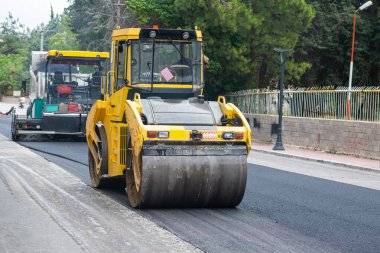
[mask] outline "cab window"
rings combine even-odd
[[[127,64],[126,66],[127,54],[127,46],[126,41],[119,41],[117,47],[117,72],[116,74],[117,78],[116,87],[114,87],[115,92],[116,91],[122,88],[126,83],[126,70]]]

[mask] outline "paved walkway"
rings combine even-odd
[[[252,151],[251,155],[254,155],[254,152],[260,152],[273,154],[281,156],[298,158],[305,160],[311,160],[319,162],[345,166],[350,168],[380,173],[380,160],[375,160],[362,158],[346,155],[336,154],[332,154],[320,151],[316,151],[293,146],[284,145],[285,149],[284,151],[273,151],[274,144],[252,143]]]
[[[17,107],[17,104],[12,104],[8,103],[0,102],[0,113],[3,113],[4,114],[10,110],[12,106]]]
[[[27,105],[28,104],[24,104],[24,108],[22,109],[20,109],[18,103],[0,102],[0,115],[3,114],[7,113],[12,107],[16,108],[16,113],[20,115],[26,115]]]

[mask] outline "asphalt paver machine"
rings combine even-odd
[[[104,99],[96,101],[88,114],[86,135],[89,149],[89,170],[93,187],[101,187],[108,178],[126,176],[126,190],[130,204],[134,207],[231,207],[238,205],[244,196],[247,173],[247,156],[251,147],[251,132],[249,124],[237,107],[228,102],[221,96],[215,101],[206,101],[202,95],[204,83],[204,58],[202,50],[202,33],[198,30],[192,30],[148,28],[115,29],[112,36],[111,70],[107,75],[107,84],[102,91]]]
[[[12,118],[12,136],[13,140],[17,140],[21,135],[36,135],[34,134],[54,135],[58,134],[84,136],[87,114],[93,104],[97,99],[101,99],[101,86],[105,84],[105,80],[109,58],[109,52],[68,51],[58,50],[51,50],[47,52],[32,52],[32,64],[30,70],[30,94],[29,96],[31,103],[28,108],[26,115],[20,115],[15,112]]]

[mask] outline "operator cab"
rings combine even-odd
[[[129,28],[114,31],[113,38],[113,51],[111,57],[113,69],[113,75],[115,87],[109,87],[109,92],[114,92],[126,86],[130,89],[126,99],[133,99],[134,93],[139,93],[142,98],[152,97],[169,98],[189,98],[201,94],[204,85],[203,80],[202,37],[200,31],[194,30],[180,30],[152,28],[150,29]]]

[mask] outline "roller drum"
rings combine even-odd
[[[244,195],[246,185],[247,171],[247,164],[246,155],[230,155],[224,156],[219,155],[215,156],[142,156],[142,180],[140,192],[140,207],[234,207],[240,203]]]

